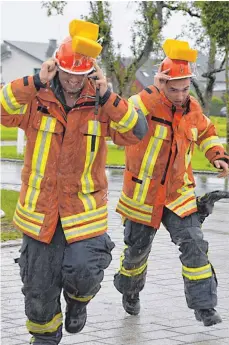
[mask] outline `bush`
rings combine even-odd
[[[222,99],[214,96],[213,95],[211,103],[210,108],[209,114],[212,115],[220,114],[220,112],[221,108],[225,105]]]

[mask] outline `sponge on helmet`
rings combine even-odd
[[[78,36],[74,36],[72,39],[72,47],[73,51],[89,57],[96,58],[100,53],[102,49],[102,46],[98,43],[87,38],[82,37]]]
[[[73,39],[74,36],[80,36],[96,41],[98,38],[99,30],[99,26],[96,24],[90,22],[86,22],[81,20],[72,20],[69,25],[69,31],[70,35]]]
[[[95,58],[99,55],[102,49],[102,46],[98,43],[96,41],[98,38],[99,30],[99,26],[95,24],[92,23],[79,20],[74,20],[70,22],[69,27],[69,32],[72,38],[72,46],[73,52],[82,54],[83,55],[90,57]]]
[[[190,62],[196,62],[197,56],[197,50],[191,49],[189,46],[188,42],[184,41],[180,41],[171,39],[167,39],[164,43],[163,45],[163,49],[167,57],[168,57],[173,60],[182,60]]]

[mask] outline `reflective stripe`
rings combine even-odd
[[[184,175],[184,182],[185,186],[192,185],[192,181],[190,180],[187,172],[185,172]]]
[[[196,209],[197,208],[196,199],[195,197],[194,200],[191,200],[185,204],[178,208],[172,211],[175,212],[178,216],[182,216],[185,213],[193,209]]]
[[[12,92],[11,83],[6,85],[0,91],[0,101],[4,109],[10,114],[22,114],[26,113],[27,108],[27,104],[23,105],[18,103]]]
[[[84,206],[84,208],[86,212],[91,210],[96,209],[96,202],[94,197],[90,194],[84,194],[80,192],[78,192],[78,196],[79,198],[82,202]]]
[[[125,245],[124,250],[120,258],[120,269],[119,273],[129,277],[131,277],[139,275],[147,268],[147,259],[146,261],[143,265],[137,268],[130,269],[126,269],[123,265],[123,262],[125,258],[125,249],[129,248],[127,247],[129,246]]]
[[[70,297],[68,298],[70,298],[74,300],[76,300],[82,302],[87,302],[91,300],[94,296],[94,295],[83,297],[77,297],[69,293],[66,294]]]
[[[75,238],[80,237],[99,232],[104,231],[107,229],[107,219],[101,219],[103,220],[95,221],[95,222],[80,226],[69,229],[64,231],[67,240],[69,240]]]
[[[192,157],[192,153],[191,146],[187,149],[187,150],[185,154],[185,164],[186,170],[191,162]],[[193,144],[189,144],[191,145]]]
[[[56,331],[62,323],[63,320],[62,313],[58,313],[50,322],[43,324],[41,324],[35,323],[29,320],[27,320],[26,325],[29,332],[38,333],[40,334],[45,333],[51,333]]]
[[[152,215],[145,214],[132,209],[127,206],[126,206],[119,202],[117,206],[117,211],[120,211],[124,213],[126,217],[131,216],[129,217],[135,218],[135,219],[140,221],[144,221],[148,223],[152,222],[151,221]]]
[[[188,189],[188,191],[183,193],[183,194],[174,201],[168,204],[166,204],[166,208],[167,207],[171,210],[172,210],[177,206],[181,204],[186,200],[190,198],[191,196],[195,197],[194,189],[192,188],[190,189]]]
[[[32,211],[25,209],[21,204],[19,200],[16,207],[17,212],[23,216],[29,219],[30,220],[37,222],[41,222],[42,223],[44,219],[45,215],[37,212],[30,212]]]
[[[205,119],[207,123],[207,126],[205,130],[200,134],[199,133],[198,140],[203,136],[204,136],[205,133],[209,130],[209,126],[211,122],[210,119],[205,116]]]
[[[138,202],[126,196],[123,191],[122,191],[120,199],[122,201],[126,204],[131,207],[138,208],[136,209],[140,210],[144,212],[147,212],[151,214],[153,210],[153,206],[145,204],[141,204]]]
[[[18,227],[34,235],[39,236],[40,231],[41,227],[41,226],[31,223],[27,221],[20,217],[21,216],[17,214],[17,211],[15,211],[13,220]]]
[[[94,210],[90,211],[77,214],[77,215],[70,216],[61,218],[61,222],[64,229],[71,226],[87,222],[90,222],[95,220],[99,218],[107,216],[107,205],[106,205]]]
[[[212,272],[211,265],[209,264],[206,265],[201,267],[195,268],[190,268],[183,265],[182,266],[182,275],[190,280],[199,280],[208,278],[212,276]]]
[[[145,116],[149,114],[149,112],[145,106],[142,100],[141,99],[140,95],[134,95],[129,98],[130,103],[131,101],[137,109],[140,109]]]
[[[146,197],[153,172],[157,159],[163,143],[163,139],[165,139],[167,135],[168,130],[166,126],[156,125],[155,134],[154,132],[154,137],[151,137],[146,150],[140,169],[139,176],[138,174],[138,179],[142,180],[142,184],[136,183],[134,192],[133,199],[137,201],[141,204],[143,204],[146,198]]]
[[[128,111],[118,123],[113,121],[111,121],[110,126],[112,128],[120,133],[124,133],[130,130],[134,127],[138,120],[138,115],[132,103],[129,102],[128,105]]]
[[[98,151],[100,138],[98,135],[101,135],[101,126],[99,122],[97,121],[90,121],[92,120],[88,121],[88,133],[91,134],[85,138],[87,138],[86,153],[84,170],[81,177],[82,190],[83,194],[88,194],[92,192],[94,192],[94,184],[91,173],[92,169],[92,166],[95,159]],[[95,138],[95,144],[94,151],[91,150],[92,146],[92,142]]]
[[[126,269],[122,266],[120,269],[120,274],[130,277],[136,276],[141,274],[147,267],[147,261],[146,263],[141,266],[141,267],[134,269],[130,269],[128,270]]]
[[[25,201],[25,205],[24,207],[32,211],[35,209],[38,197],[40,193],[40,187],[44,174],[49,153],[50,146],[53,132],[56,124],[56,119],[51,117],[43,116],[42,119],[39,131],[37,135],[36,141],[33,154],[32,161],[32,172],[29,179],[29,186],[26,194]]]
[[[219,146],[223,148],[223,145],[221,143],[220,138],[217,137],[219,136],[212,136],[202,141],[199,146],[200,146],[200,150],[204,152],[205,153],[211,148],[215,146]]]
[[[191,128],[192,136],[193,136],[193,140],[196,141],[198,136],[198,132],[197,128]]]

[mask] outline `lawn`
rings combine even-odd
[[[14,225],[12,223],[13,216],[16,206],[17,201],[19,196],[19,192],[6,190],[1,190],[1,207],[5,213],[5,217],[1,219],[1,241],[13,240],[14,239],[21,238],[21,232],[15,229]]]
[[[221,137],[226,137],[226,117],[210,116],[210,118],[212,122],[215,126],[217,131],[218,136]]]
[[[17,147],[15,146],[2,146],[1,149],[1,158],[19,159],[23,159],[24,155],[21,154],[17,154]]]
[[[17,133],[18,129],[16,128],[10,128],[0,125],[1,140],[4,141],[12,141],[17,140]]]

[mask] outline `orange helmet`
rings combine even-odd
[[[192,72],[190,64],[188,61],[180,60],[173,60],[168,57],[166,57],[161,64],[160,69],[161,72],[166,71],[164,70],[170,69],[168,73],[168,74],[171,78],[171,80],[189,78],[195,76]]]
[[[168,75],[170,76],[172,80],[179,79],[189,78],[195,76],[192,71],[190,62],[195,63],[197,58],[197,50],[191,49],[189,46],[188,42],[171,39],[167,39],[163,45],[163,49],[166,56],[162,63],[160,67],[159,72],[165,71],[165,70],[169,69]]]
[[[74,52],[72,46],[72,39],[71,37],[67,37],[61,44],[59,48],[55,52],[54,56],[58,61],[59,68],[67,73],[79,75],[82,74],[87,74],[91,72],[93,70],[94,66],[94,59],[92,58],[79,53]]]

